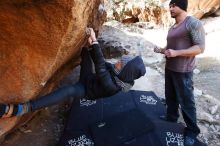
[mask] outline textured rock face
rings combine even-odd
[[[198,18],[200,18],[204,16],[205,15],[209,15],[217,11],[220,7],[220,0],[198,0],[200,1],[193,0],[189,0],[189,5],[188,9],[190,13]]]
[[[14,0],[1,0],[0,3],[0,79],[0,103],[11,103],[24,102],[51,91],[58,83],[71,69],[79,63],[81,47],[85,44],[86,40],[85,28],[88,26],[92,27],[97,31],[106,18],[106,14],[103,8],[103,2],[100,0],[91,1],[87,0]],[[20,118],[0,119],[0,136],[4,135],[9,130],[22,121],[25,121],[29,116]]]
[[[111,20],[112,18],[118,21],[125,23],[134,23],[140,21],[149,22],[153,22],[156,24],[170,25],[168,24],[171,23],[169,11],[168,7],[170,0],[157,0],[149,1],[145,0],[137,2],[136,0],[129,0],[119,1],[106,0],[109,4],[107,5],[109,14],[108,15],[108,16]],[[188,13],[198,18],[200,18],[205,15],[209,15],[213,13],[219,9],[220,5],[220,0],[189,0]]]

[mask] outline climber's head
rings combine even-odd
[[[145,66],[141,57],[139,56],[123,55],[119,61],[115,63],[115,67],[119,72],[118,76],[120,80],[124,81],[122,82],[133,83],[134,81],[134,80],[139,78],[145,74],[146,72]]]

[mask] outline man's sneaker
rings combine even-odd
[[[184,146],[193,146],[195,142],[195,139],[191,137],[187,136],[185,136],[184,139]]]
[[[159,117],[159,118],[164,121],[177,123],[177,120],[172,120],[174,119],[167,118],[167,116],[163,116],[165,115]]]

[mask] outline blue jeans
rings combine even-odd
[[[178,109],[180,104],[181,108],[182,114],[187,127],[185,129],[185,134],[189,135],[190,136],[195,137],[200,133],[200,129],[197,125],[196,110],[194,96],[193,89],[194,91],[193,84],[193,72],[179,73],[181,72],[175,72],[168,69],[165,69],[165,93],[167,108],[167,118],[173,121],[177,121],[179,116]]]

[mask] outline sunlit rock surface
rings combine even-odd
[[[153,22],[153,23],[162,25],[167,26],[171,23],[172,23],[169,12],[169,4],[170,0],[157,0],[149,1],[145,0],[141,1],[133,0],[125,0],[121,1],[121,0],[116,1],[108,0],[104,0],[106,1],[106,5],[108,12],[108,17],[109,19],[113,19],[124,23],[133,23],[141,21],[148,22]],[[220,4],[220,0],[189,0],[188,10],[189,14],[199,18],[213,14],[218,15],[218,13],[214,13],[219,10]]]
[[[214,13],[215,12],[220,8],[220,0],[198,0],[200,1],[193,0],[189,0],[189,7],[188,9],[189,13],[198,18],[200,18],[204,16],[207,16]]]

